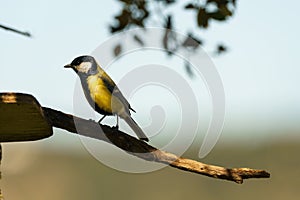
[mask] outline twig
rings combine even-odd
[[[54,127],[61,128],[73,133],[105,141],[114,145],[120,148],[126,152],[145,160],[163,163],[182,170],[200,174],[207,176],[236,182],[242,184],[244,179],[255,178],[269,178],[270,174],[266,171],[247,168],[232,168],[230,169],[218,166],[210,165],[193,160],[179,157],[173,154],[159,150],[152,146],[125,133],[105,125],[101,125],[91,120],[87,120],[49,108],[43,107],[44,113],[50,124]]]
[[[23,36],[32,37],[32,35],[28,32],[21,31],[14,28],[8,27],[4,25],[1,25],[0,23],[0,28],[4,29],[8,31],[10,31],[23,35]]]

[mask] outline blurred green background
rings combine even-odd
[[[271,173],[271,179],[255,179],[247,180],[241,185],[231,182],[211,178],[167,167],[157,171],[143,174],[136,174],[120,172],[105,166],[94,158],[80,145],[80,141],[70,134],[67,138],[76,144],[76,148],[58,149],[55,144],[55,137],[43,142],[36,142],[4,145],[4,158],[2,164],[3,177],[1,181],[1,186],[5,199],[106,199],[181,199],[185,198],[194,199],[266,199],[296,199],[299,194],[299,178],[300,174],[299,165],[299,141],[278,141],[271,140],[263,145],[256,145],[254,141],[244,147],[241,143],[224,144],[220,142],[206,158],[200,161],[228,167],[248,167],[264,169]],[[198,148],[192,148],[183,156],[197,159]]]
[[[211,58],[219,72],[224,84],[226,97],[226,118],[223,132],[214,150],[200,161],[227,167],[246,167],[264,169],[271,173],[271,178],[246,180],[242,185],[190,173],[167,167],[154,172],[139,174],[120,172],[104,165],[87,152],[79,137],[54,128],[54,136],[41,141],[3,144],[3,159],[1,165],[2,178],[0,182],[0,186],[5,199],[13,200],[52,199],[174,199],[193,198],[202,199],[297,199],[300,194],[299,188],[300,164],[299,154],[300,150],[300,104],[300,95],[298,90],[300,69],[298,57],[300,28],[297,15],[300,2],[290,0],[283,2],[267,1],[238,1],[237,10],[233,18],[222,24],[213,23],[209,29],[200,31],[200,36],[205,35],[207,44],[203,50],[209,52],[216,41],[223,41],[229,45],[229,52],[223,56]],[[0,2],[0,22],[24,30],[28,30],[34,35],[32,39],[11,33],[0,29],[0,55],[1,59],[0,70],[0,92],[21,92],[33,94],[42,105],[73,114],[74,87],[76,80],[75,74],[63,69],[63,65],[70,62],[76,56],[90,53],[110,37],[108,26],[113,20],[113,16],[121,9],[118,1],[100,1],[96,0],[78,1],[28,0],[30,1],[8,1]],[[210,110],[204,107],[210,103],[210,99],[199,91],[203,118],[199,133],[193,144],[183,156],[199,160],[197,156],[209,120]],[[136,66],[141,60],[135,60],[125,56],[123,60],[115,62],[115,69],[111,68],[110,74],[116,81],[124,69],[121,64]],[[178,32],[189,28],[188,20],[194,15],[185,16],[176,8],[177,18],[176,22]],[[182,64],[168,58],[163,54],[158,60],[184,72]],[[143,125],[147,124],[147,120],[139,115],[135,118]],[[130,103],[138,110],[141,103],[134,99]],[[195,88],[201,80],[195,79]],[[145,116],[149,113],[138,112]]]

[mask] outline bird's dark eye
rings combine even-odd
[[[72,61],[71,65],[76,66],[80,64],[80,60],[77,58],[76,58]]]

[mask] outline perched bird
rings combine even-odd
[[[103,116],[98,123],[100,123],[106,116],[111,115],[117,115],[117,129],[118,127],[118,116],[125,120],[126,122],[132,129],[141,140],[149,141],[149,140],[142,130],[132,118],[130,114],[130,110],[134,111],[119,89],[114,82],[104,70],[97,63],[95,59],[91,56],[82,56],[75,58],[70,64],[63,66],[66,68],[72,68],[76,72],[80,79],[83,90],[86,98],[89,103],[94,110],[103,115]]]

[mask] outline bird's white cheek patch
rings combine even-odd
[[[78,71],[83,73],[87,73],[92,66],[92,63],[88,62],[83,62],[78,66],[76,66],[76,68]]]

